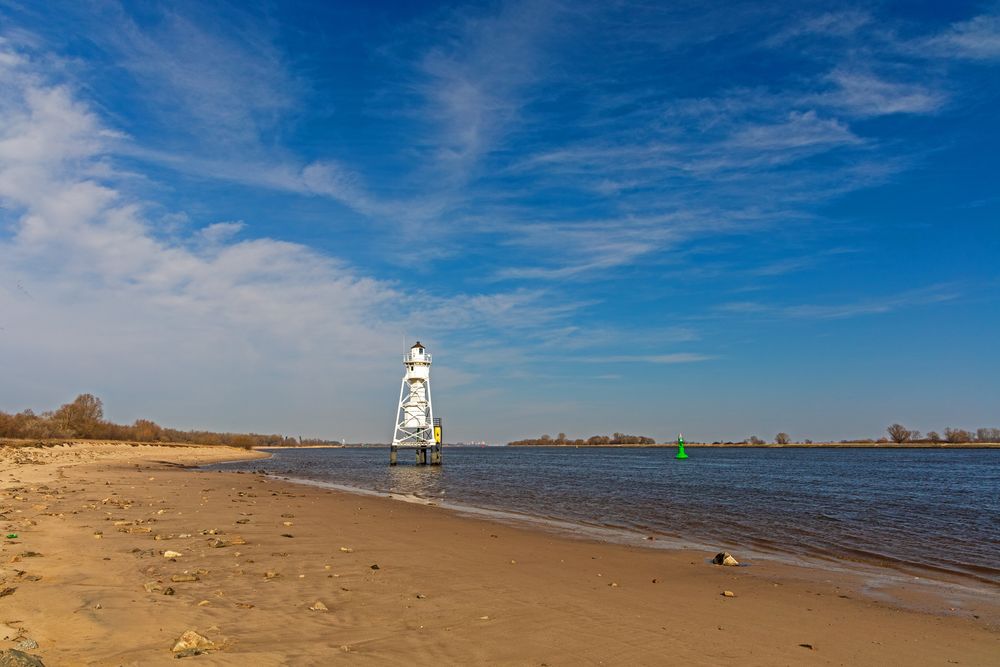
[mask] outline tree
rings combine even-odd
[[[919,430],[914,430],[909,432],[909,441],[919,441],[921,438],[921,434]]]
[[[976,434],[976,441],[983,443],[996,443],[1000,442],[1000,428],[978,428]]]
[[[766,444],[764,440],[754,435],[748,438],[747,442],[752,445],[761,445]]]
[[[938,433],[934,431],[929,431],[926,436],[927,440],[933,443],[937,443],[941,442],[941,437]]]
[[[790,437],[787,433],[781,432],[775,436],[775,443],[783,445],[790,443]]]
[[[970,432],[963,429],[956,429],[946,428],[944,434],[946,440],[950,443],[966,443],[972,441],[972,435]]]
[[[85,437],[95,433],[103,419],[103,406],[101,400],[90,393],[79,395],[73,402],[61,406],[53,415],[55,421],[69,430],[74,436]]]
[[[911,436],[911,432],[901,424],[895,423],[887,428],[887,432],[894,443],[901,443],[908,441]]]
[[[141,419],[137,419],[133,426],[133,437],[137,440],[144,442],[151,442],[159,440],[162,433],[162,428],[151,420]]]

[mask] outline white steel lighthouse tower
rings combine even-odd
[[[415,448],[417,464],[427,464],[427,449],[431,450],[431,465],[441,465],[441,442],[434,424],[429,378],[431,362],[431,356],[420,342],[416,342],[404,356],[403,360],[405,372],[402,380],[394,434],[390,454],[390,465],[397,464],[397,452],[399,447]]]

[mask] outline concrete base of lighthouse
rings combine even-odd
[[[417,465],[442,465],[442,459],[441,444],[437,444],[430,446],[421,446],[415,447],[415,457]],[[394,466],[398,464],[398,446],[391,444],[389,462],[390,466]]]

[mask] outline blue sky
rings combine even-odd
[[[876,436],[894,420],[922,430],[1000,425],[1000,178],[1000,5],[994,2],[768,3],[510,2],[488,3],[39,3],[0,1],[0,410],[53,407],[86,390],[104,397],[109,417],[125,422],[145,416],[169,425],[370,440],[390,438],[404,342],[420,338],[435,355],[432,386],[451,439],[500,441],[547,432],[583,436],[613,430],[711,440],[788,432],[798,439]]]

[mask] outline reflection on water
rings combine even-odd
[[[387,482],[385,490],[391,493],[428,499],[443,496],[444,490],[441,485],[442,466],[434,466],[398,465],[396,466],[387,466]]]
[[[903,569],[946,572],[1000,585],[1000,568],[980,555],[1000,549],[1000,450],[783,449],[691,448],[688,461],[675,461],[673,449],[453,448],[444,449],[444,466],[415,466],[401,454],[399,466],[389,467],[387,449],[310,449],[277,451],[273,459],[217,465],[223,469],[262,470],[275,474],[504,513],[512,513],[599,530],[608,530],[762,550],[884,564]]]

